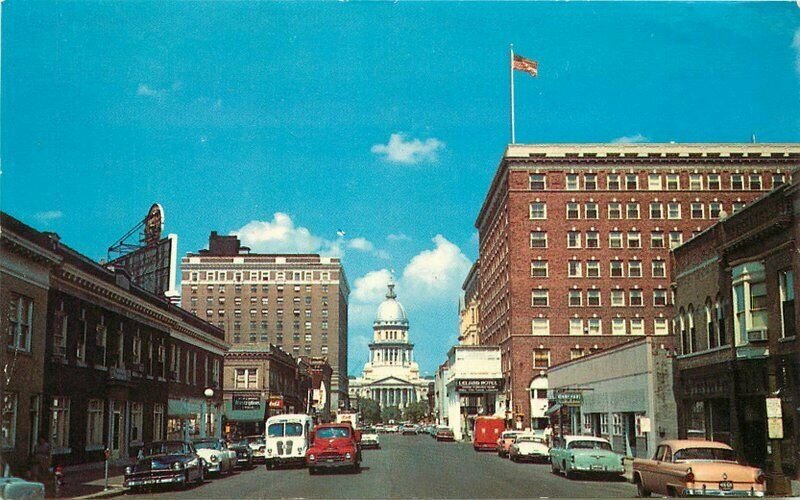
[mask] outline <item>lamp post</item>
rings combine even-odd
[[[206,416],[206,437],[213,437],[210,435],[211,431],[211,401],[215,394],[213,388],[206,388],[204,391],[204,395],[206,398],[207,409]]]

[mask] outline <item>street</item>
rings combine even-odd
[[[571,480],[551,474],[549,464],[518,464],[498,457],[495,453],[476,453],[468,443],[439,443],[427,435],[405,436],[383,434],[381,438],[382,449],[376,450],[364,450],[362,468],[360,474],[344,473],[326,473],[310,476],[306,468],[267,470],[262,464],[252,470],[239,472],[232,476],[207,480],[204,485],[190,487],[185,491],[157,490],[146,495],[127,495],[127,498],[151,498],[168,496],[173,498],[509,498],[532,497],[570,498],[587,497],[635,497],[635,487],[625,481],[580,479]]]

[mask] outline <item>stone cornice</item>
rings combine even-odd
[[[36,244],[29,241],[4,228],[0,233],[0,241],[5,249],[22,256],[27,257],[33,260],[46,265],[58,264],[62,261],[61,257],[57,254]]]

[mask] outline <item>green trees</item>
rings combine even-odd
[[[373,425],[381,421],[381,412],[379,404],[375,401],[367,398],[368,399],[359,399],[359,409],[363,422],[368,425]]]
[[[401,412],[397,406],[392,406],[384,409],[381,414],[383,422],[388,423],[392,421],[396,422],[401,420]]]
[[[411,404],[405,408],[404,413],[404,419],[415,423],[419,422],[423,420],[428,416],[429,412],[429,407],[426,402],[418,401]]]

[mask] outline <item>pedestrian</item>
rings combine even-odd
[[[51,448],[49,443],[44,436],[39,436],[37,443],[34,449],[34,476],[38,481],[43,482],[49,477],[49,474],[51,462]]]

